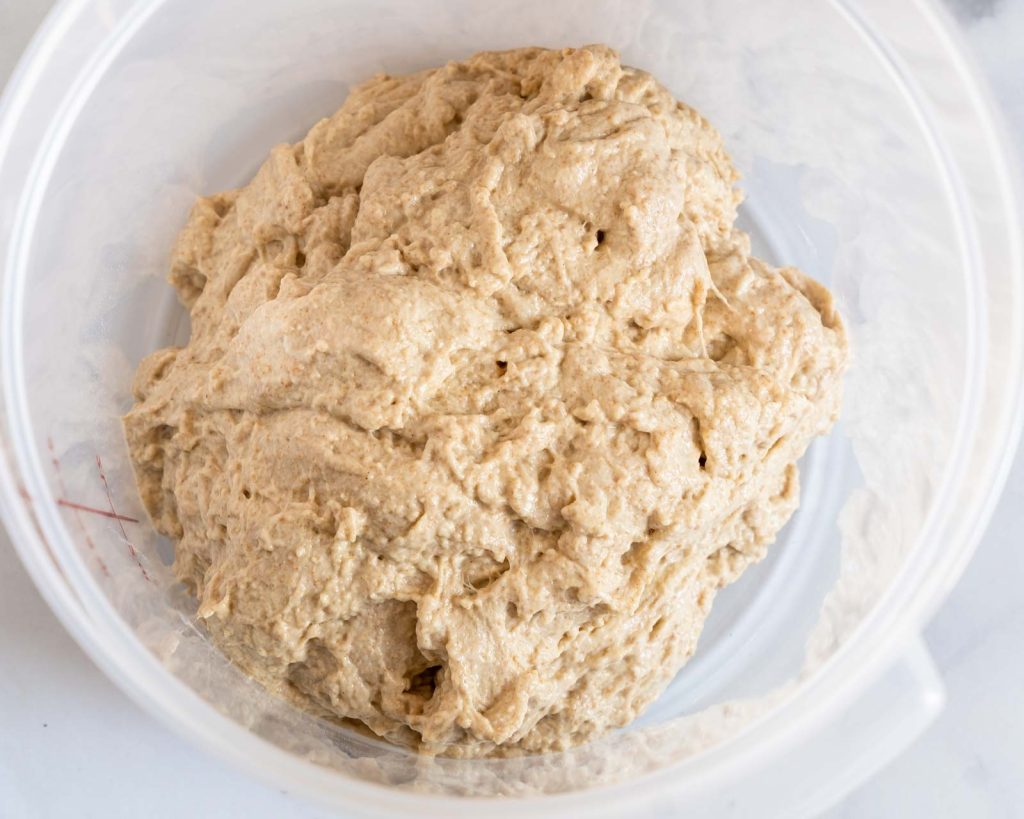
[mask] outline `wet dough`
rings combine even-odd
[[[171,279],[192,316],[189,345],[155,352],[140,365],[125,426],[142,496],[158,529],[176,541],[175,572],[199,597],[198,615],[225,654],[261,683],[321,715],[360,723],[382,736],[435,753],[473,755],[563,749],[630,721],[655,699],[692,652],[715,593],[761,556],[798,503],[797,458],[836,418],[847,345],[828,291],[793,268],[775,268],[750,256],[748,237],[736,229],[736,173],[714,128],[644,72],[621,66],[615,51],[597,47],[488,53],[409,76],[372,78],[298,143],[276,147],[247,187],[198,200],[174,251]]]

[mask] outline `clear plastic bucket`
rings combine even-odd
[[[1020,223],[1010,171],[988,101],[940,11],[927,3],[855,0],[795,4],[786,0],[421,0],[143,2],[85,0],[59,5],[33,44],[5,94],[0,120],[2,439],[0,489],[6,525],[35,581],[75,638],[126,691],[185,734],[290,790],[358,815],[663,815],[796,815],[819,809],[899,750],[941,706],[942,688],[915,635],[959,575],[991,510],[1015,442],[1021,401],[1022,299]],[[720,596],[694,659],[638,724],[570,753],[506,761],[427,760],[324,724],[272,699],[232,669],[206,640],[168,566],[169,547],[148,526],[134,487],[120,426],[135,365],[144,353],[187,336],[187,319],[164,280],[169,248],[194,196],[244,183],[275,142],[294,139],[341,103],[350,84],[379,71],[404,72],[486,48],[609,42],[631,63],[651,71],[720,128],[745,177],[744,221],[763,255],[800,266],[832,287],[849,326],[854,352],[841,424],[804,459],[802,508],[763,562]]]

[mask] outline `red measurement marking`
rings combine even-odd
[[[21,498],[29,502],[32,502],[32,498],[23,485],[19,484],[18,487],[18,492]]]
[[[124,515],[118,514],[105,510],[96,508],[71,501],[64,498],[60,498],[56,500],[58,505],[103,516],[109,518],[132,523],[139,523],[138,519]]]
[[[100,556],[94,542],[88,532],[78,511],[80,507],[69,502],[64,503],[62,499],[58,499],[58,505],[67,505],[75,511],[73,516],[88,548],[94,555],[98,565],[105,576],[110,577],[110,572],[105,562]],[[59,458],[57,456],[52,438],[48,437],[47,443],[60,491],[63,496],[67,494],[61,471]]]
[[[100,478],[103,484],[110,510],[119,527],[122,537],[128,548],[130,554],[146,580],[150,582],[153,582],[143,564],[136,548],[130,540],[124,527],[124,522],[125,518],[117,513],[115,508],[111,491],[105,474],[100,456],[96,454],[95,459]]]

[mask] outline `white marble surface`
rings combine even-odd
[[[283,793],[242,776],[171,733],[133,704],[93,666],[50,613],[12,551],[4,533],[0,538],[0,818],[98,817],[102,818],[243,815],[253,819],[327,816]],[[901,817],[947,817],[1006,818],[1024,816],[1024,616],[1024,551],[1020,547],[1024,516],[1024,451],[1018,453],[1005,493],[974,561],[925,634],[948,688],[948,705],[937,721],[905,754],[827,814],[832,819],[884,819]],[[979,62],[991,78],[1020,148],[1024,143],[1024,0],[947,0],[960,14]],[[32,31],[50,5],[50,0],[0,0],[0,83],[6,78]]]

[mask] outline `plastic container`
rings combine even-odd
[[[83,1],[62,3],[41,30],[7,90],[0,116],[2,459],[0,490],[6,523],[28,570],[68,629],[114,681],[183,734],[290,790],[358,815],[518,816],[523,815],[798,815],[822,808],[900,750],[942,706],[942,687],[916,635],[964,568],[998,494],[1020,421],[1022,328],[1020,220],[1009,169],[989,103],[941,11],[926,2],[743,0],[492,0],[212,1],[208,3]],[[135,363],[149,350],[187,337],[187,322],[164,278],[169,248],[194,196],[245,182],[274,143],[295,138],[341,103],[350,84],[378,71],[403,72],[487,48],[596,42],[620,47],[625,61],[650,70],[719,126],[745,177],[744,220],[764,255],[799,265],[834,288],[856,350],[840,427],[805,458],[803,506],[764,562],[719,597],[695,659],[638,724],[574,752],[502,762],[423,760],[317,722],[266,695],[232,669],[205,639],[167,566],[168,547],[149,529],[134,488],[119,422]]]

